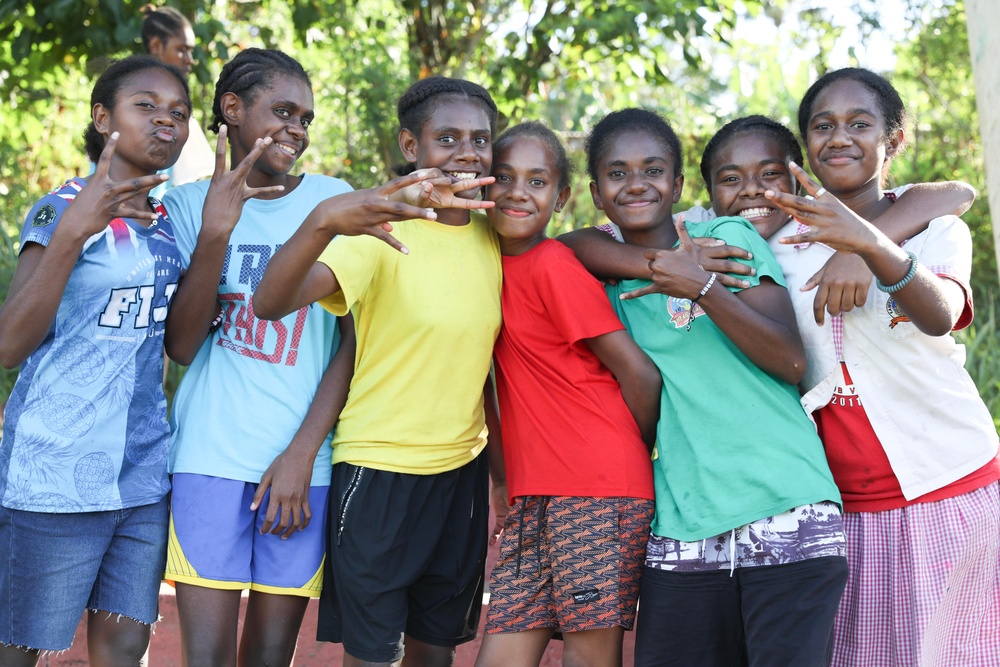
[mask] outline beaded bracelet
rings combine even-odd
[[[890,285],[885,285],[876,278],[876,286],[878,290],[887,293],[895,293],[904,287],[914,278],[918,265],[918,260],[916,255],[910,251],[906,251],[910,261],[909,269],[906,275],[897,283]]]
[[[717,273],[712,272],[707,282],[698,295],[691,300],[689,312],[689,317],[686,326],[686,331],[690,331],[694,316],[694,307],[698,300],[704,296],[711,288],[714,284],[717,278]]]
[[[224,310],[220,307],[220,311],[209,327],[209,334],[215,333],[221,326],[224,320]]]

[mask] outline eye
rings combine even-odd
[[[309,128],[312,124],[314,119],[310,118],[302,118],[301,121],[303,128]]]
[[[530,186],[537,187],[544,187],[547,185],[546,181],[540,178],[534,178],[528,181]]]
[[[646,174],[653,176],[658,176],[664,173],[663,169],[659,167],[652,167],[646,170]]]
[[[476,146],[479,147],[489,145],[490,142],[488,138],[484,137],[476,137],[473,141]]]
[[[613,170],[608,173],[608,177],[614,180],[618,180],[625,177],[625,172],[621,170]]]
[[[827,131],[831,129],[832,125],[828,123],[819,123],[813,127],[814,129],[820,131]]]
[[[138,107],[146,108],[150,109],[155,107],[156,106],[152,103],[148,101],[144,100],[140,101],[139,101],[134,104]]]
[[[188,112],[183,109],[175,109],[170,113],[180,120],[186,120],[188,117]]]
[[[871,127],[871,124],[865,121],[855,121],[852,125],[853,128],[858,129],[865,129]]]
[[[506,183],[511,182],[512,179],[506,174],[500,173],[502,174],[495,174],[495,183]]]
[[[438,138],[439,143],[446,145],[450,145],[456,143],[456,139],[450,135],[443,135]]]
[[[766,178],[774,178],[781,177],[785,174],[777,170],[771,170],[764,172],[763,177]]]
[[[284,119],[290,118],[291,112],[286,108],[281,107],[275,109],[275,114]]]
[[[724,184],[729,184],[738,182],[739,179],[734,175],[729,175],[727,176],[723,176],[719,178],[719,183]]]

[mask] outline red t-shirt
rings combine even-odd
[[[585,344],[587,339],[624,329],[599,282],[589,274],[565,245],[548,239],[520,256],[503,256],[502,327],[495,348],[496,374],[509,498],[527,495],[654,498],[651,458],[614,377]]]
[[[941,488],[909,501],[903,495],[897,478],[893,472],[889,461],[869,421],[846,366],[841,362],[842,377],[829,404],[814,413],[820,436],[824,444],[829,464],[835,480],[841,492],[845,512],[874,512],[895,509],[917,503],[938,501],[975,490],[1000,479],[1000,462],[996,458],[972,473]]]

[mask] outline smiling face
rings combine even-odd
[[[887,136],[885,122],[875,93],[862,83],[849,79],[842,79],[830,84],[817,95],[812,105],[813,110],[807,125],[806,148],[811,168],[819,181],[830,191],[842,198],[853,196],[860,191],[871,188],[879,188],[886,158],[893,156],[902,143],[902,130]]]
[[[437,167],[456,181],[474,179],[489,175],[492,165],[492,137],[489,118],[481,103],[474,99],[450,94],[439,101],[417,134],[405,128],[400,131],[399,145],[407,161],[415,163],[417,169]],[[478,187],[458,193],[460,197],[472,199],[478,195]]]
[[[519,254],[531,248],[544,238],[547,225],[554,211],[561,210],[570,194],[570,187],[559,189],[561,175],[557,170],[551,150],[543,140],[532,136],[521,136],[507,143],[505,147],[495,154],[492,174],[496,179],[495,183],[487,187],[486,198],[496,202],[496,207],[487,210],[487,216],[501,238],[501,248],[504,254]]]
[[[309,84],[298,77],[283,75],[274,77],[272,81],[261,89],[252,103],[248,106],[235,94],[226,92],[221,102],[224,118],[229,126],[234,164],[242,160],[253,148],[257,139],[271,137],[273,143],[266,148],[255,164],[249,178],[255,185],[281,183],[310,144],[308,129],[314,117],[312,92]]]
[[[100,104],[94,105],[93,113],[94,127],[107,139],[114,131],[120,133],[110,168],[110,175],[117,180],[150,174],[169,167],[175,163],[188,136],[188,121],[190,114],[190,102],[180,82],[172,73],[158,67],[139,71],[129,76],[119,88],[113,109],[109,109]]]
[[[750,131],[736,134],[718,149],[710,167],[710,194],[714,211],[718,216],[736,216],[745,218],[751,222],[763,238],[768,238],[788,221],[789,215],[774,206],[763,194],[767,189],[788,193],[796,192],[795,179],[786,165],[787,157],[780,141],[768,132]]]
[[[679,199],[683,185],[683,176],[674,177],[674,158],[668,146],[647,130],[624,131],[612,140],[597,161],[597,180],[590,185],[595,207],[604,211],[610,220],[619,226],[624,234],[650,232],[658,229],[665,223],[672,223],[672,207]]]
[[[174,66],[181,70],[185,75],[189,75],[193,64],[193,51],[195,47],[195,37],[191,26],[186,24],[180,33],[167,37],[165,41],[157,36],[149,41],[149,53],[166,64]]]

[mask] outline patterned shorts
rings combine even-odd
[[[844,557],[846,553],[845,534],[839,506],[831,501],[798,506],[787,512],[758,520],[717,536],[693,542],[686,542],[651,534],[647,547],[646,564],[652,568],[685,572],[695,572],[783,564],[821,557]]]
[[[490,634],[509,633],[545,628],[566,632],[622,627],[630,630],[634,623],[648,529],[654,513],[654,501],[634,498],[613,498],[529,496],[517,498],[506,521],[500,548],[500,556],[491,576],[490,599],[486,630]]]

